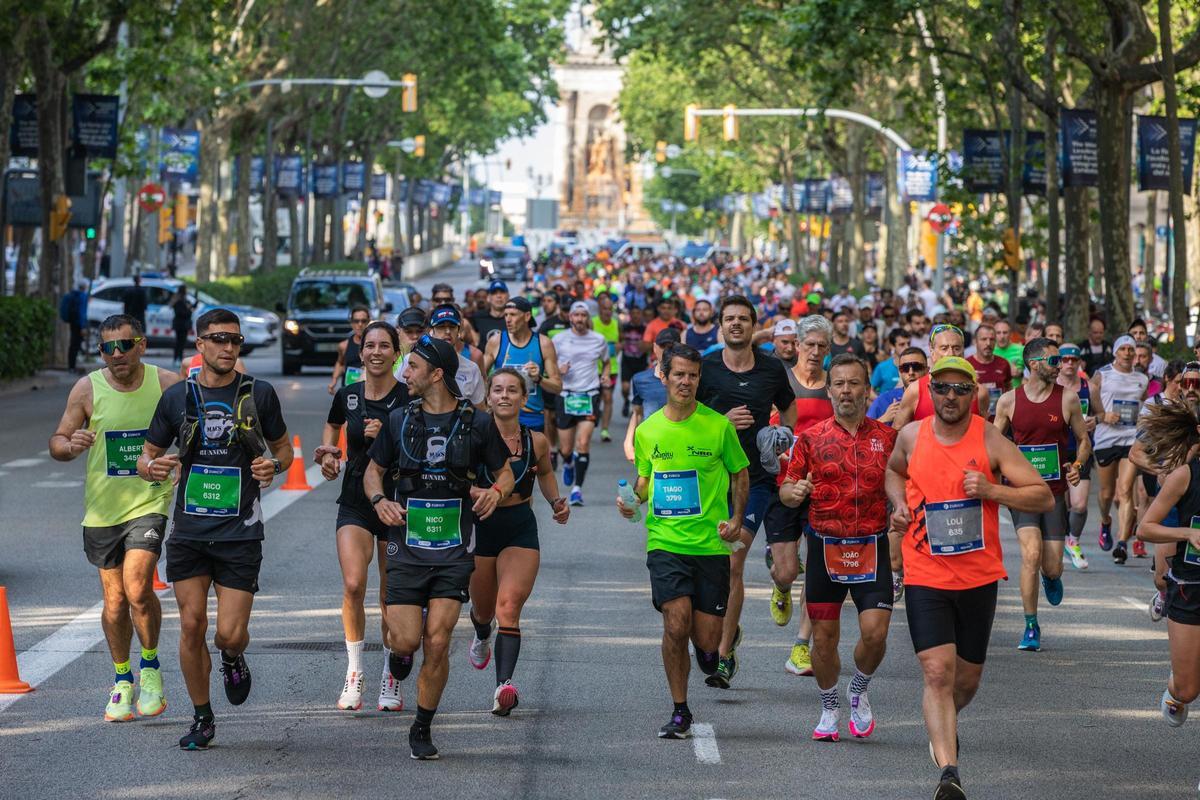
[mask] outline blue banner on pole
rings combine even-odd
[[[13,115],[10,131],[10,148],[12,157],[38,157],[37,95],[31,93],[15,94],[13,101]]]
[[[301,156],[297,155],[275,156],[274,165],[274,180],[276,191],[281,194],[288,195],[307,194],[307,189],[304,183],[304,165]]]
[[[363,191],[365,184],[366,175],[365,170],[365,164],[361,162],[344,162],[342,166],[341,191],[345,193],[357,193]]]
[[[963,133],[963,165],[961,173],[966,190],[975,193],[1003,192],[1006,183],[1004,170],[1007,132],[1003,138],[999,130],[973,129],[965,129]]]
[[[1166,190],[1170,188],[1170,172],[1167,118],[1162,116],[1139,116],[1137,122],[1138,185],[1140,191],[1153,190]],[[1195,144],[1196,122],[1195,118],[1178,118],[1184,192],[1191,195]]]
[[[1096,186],[1098,181],[1098,125],[1095,111],[1083,109],[1060,109],[1059,150],[1061,180],[1064,187],[1083,187]]]
[[[384,173],[372,173],[370,181],[370,199],[375,200],[387,200],[387,175]]]
[[[488,190],[487,197],[487,203],[489,206],[494,205],[500,205],[502,198],[502,193],[498,190]]]
[[[867,206],[868,212],[881,212],[884,206],[885,200],[885,183],[883,173],[877,172],[870,172],[866,178]]]
[[[829,213],[834,214],[849,214],[853,209],[854,197],[851,185],[847,178],[840,176],[835,176],[830,179],[829,186]]]
[[[433,185],[431,192],[431,198],[432,202],[440,206],[444,206],[448,205],[451,195],[451,185],[444,183],[438,182]]]
[[[252,156],[250,163],[250,189],[252,194],[262,194],[265,182],[265,158],[261,156]]]
[[[811,213],[825,214],[829,206],[829,179],[804,179],[806,201],[801,210]]]
[[[120,99],[117,95],[77,94],[73,98],[73,140],[77,146],[82,147],[89,158],[99,158],[116,159],[118,146],[118,123]]]
[[[473,206],[481,206],[485,204],[486,198],[486,191],[482,188],[474,187],[469,189],[469,204]]]
[[[405,203],[409,202],[409,181],[404,179],[396,181],[395,188],[397,201]]]
[[[312,168],[313,172],[313,195],[318,198],[330,198],[338,195],[339,175],[339,166],[336,162],[331,164],[314,164]]]
[[[420,179],[415,186],[413,192],[412,202],[418,206],[427,206],[431,199],[433,187],[433,182],[425,179]]]
[[[936,155],[923,151],[904,151],[899,165],[900,171],[899,182],[904,194],[909,201],[928,202],[936,200],[938,165]]]
[[[162,128],[160,142],[159,172],[164,182],[180,182],[197,183],[199,174],[200,144],[200,134],[197,130]]]
[[[462,185],[457,183],[451,185],[449,204],[455,207],[458,207],[461,201],[463,192]]]

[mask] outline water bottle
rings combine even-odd
[[[635,524],[641,522],[641,514],[640,505],[633,489],[626,480],[622,479],[618,481],[618,495],[625,507],[634,509],[635,513],[633,517],[628,519],[628,521]]]

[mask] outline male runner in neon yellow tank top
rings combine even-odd
[[[98,568],[103,592],[102,625],[114,664],[115,680],[105,712],[105,720],[117,722],[133,720],[133,676],[130,663],[132,630],[136,630],[141,644],[137,713],[144,717],[158,716],[166,707],[157,652],[162,610],[153,588],[153,575],[165,535],[171,486],[168,482],[148,483],[138,477],[136,466],[146,431],[163,390],[180,380],[179,374],[140,362],[147,346],[141,325],[132,317],[114,314],[100,325],[100,354],[106,366],[80,379],[71,390],[64,413],[49,443],[51,457],[68,462],[87,452],[83,541],[88,560]]]

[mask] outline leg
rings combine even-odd
[[[1168,682],[1168,689],[1172,697],[1184,704],[1193,702],[1200,694],[1200,626],[1181,623],[1168,619],[1169,646],[1172,668],[1172,674]]]
[[[740,616],[744,600],[744,583],[743,578],[746,559],[753,541],[753,535],[743,527],[739,538],[745,546],[730,555],[730,588],[723,625],[723,631],[720,647],[721,657],[729,657],[740,620]]]
[[[251,592],[239,589],[235,589],[217,584],[215,588],[217,597],[217,610],[216,631],[214,637],[214,644],[223,654],[238,655],[245,651],[250,641],[248,623],[253,603],[254,596]]]
[[[681,596],[662,604],[663,635],[661,649],[664,668],[673,702],[677,704],[687,704],[687,688],[690,663],[687,648],[688,638],[692,628],[692,601],[690,596]]]
[[[418,707],[433,710],[438,706],[448,678],[449,662],[448,658],[451,635],[459,616],[462,604],[457,600],[449,598],[431,598],[429,603],[422,645],[423,659],[418,678]]]
[[[1124,542],[1131,538],[1133,534],[1136,509],[1133,500],[1133,486],[1137,471],[1135,465],[1127,459],[1122,459],[1119,463],[1118,475],[1116,485],[1116,502],[1118,503],[1119,541]]]
[[[1099,474],[1099,483],[1098,502],[1102,522],[1111,522],[1111,508],[1115,495],[1119,462],[1113,462],[1103,467],[1097,461],[1097,470]]]
[[[584,482],[590,461],[590,442],[595,426],[595,421],[582,418],[576,427],[575,435],[574,450],[576,464],[575,473],[575,485],[581,488]]]
[[[830,618],[812,619],[812,665],[818,688],[823,691],[831,689],[837,685],[841,665],[838,647],[840,636],[840,618]]]
[[[1051,580],[1061,577],[1063,570],[1063,560],[1065,545],[1065,539],[1047,539],[1042,541],[1042,555],[1041,572],[1044,577]]]
[[[341,612],[345,641],[350,642],[362,642],[365,635],[365,597],[368,571],[375,538],[368,530],[355,525],[345,525],[338,529],[336,535],[336,546],[343,579],[343,591]]]
[[[855,667],[867,676],[872,675],[881,663],[886,652],[887,635],[892,612],[881,609],[869,609],[859,614],[860,637],[854,652]]]
[[[521,641],[520,616],[523,607],[532,591],[540,562],[540,552],[531,548],[509,547],[502,551],[496,561],[499,588],[497,592],[496,615],[498,630],[496,645],[496,675],[498,684],[512,679],[519,654]]]
[[[381,640],[385,649],[389,647],[388,623],[386,599],[387,573],[386,539],[379,538],[376,545],[377,549],[377,559],[379,578],[379,606],[381,614]]]
[[[772,580],[782,589],[790,588],[798,576],[799,570],[798,550],[800,545],[798,541],[773,542],[770,546],[773,561],[771,572]]]
[[[472,622],[490,625],[496,614],[498,588],[497,558],[477,556],[475,558],[475,569],[471,575],[469,592],[471,602],[470,615]]]
[[[121,664],[129,660],[132,631],[129,602],[123,580],[123,566],[119,565],[110,569],[100,569],[99,574],[103,595],[102,628],[114,663]]]
[[[716,652],[719,648],[722,631],[722,618],[715,615],[693,610],[692,621],[691,638],[694,644],[699,650],[710,653]]]
[[[129,549],[126,553],[123,565],[123,579],[133,625],[137,632],[142,647],[148,650],[156,650],[161,626],[161,606],[158,598],[153,589],[153,576],[158,556],[153,550]]]
[[[392,604],[385,606],[386,625],[388,636],[387,645],[395,655],[410,656],[421,646],[423,620],[422,615],[422,607],[417,605],[402,605]],[[405,676],[395,676],[401,680]]]
[[[564,427],[557,429],[557,437],[559,453],[564,460],[571,459],[575,445],[576,437],[576,427]]]
[[[956,663],[962,662],[956,657],[954,644],[944,644],[921,651],[917,655],[923,673],[924,685],[922,704],[926,727],[938,766],[957,765],[957,744]]]
[[[613,389],[611,383],[602,383],[601,396],[602,409],[601,412],[601,430],[607,431],[611,422],[613,394]]]
[[[980,683],[983,669],[983,664],[972,663],[961,658],[957,658],[954,687],[954,700],[956,711],[961,711],[970,703],[977,691]]]
[[[1021,564],[1020,589],[1024,611],[1028,621],[1029,616],[1036,617],[1038,605],[1039,581],[1039,574],[1042,564],[1042,539],[1040,529],[1035,527],[1022,527],[1016,531],[1021,550]]]
[[[179,655],[180,665],[192,703],[197,706],[208,704],[210,699],[210,684],[211,661],[206,641],[208,592],[212,581],[211,576],[204,575],[173,582],[173,588],[179,610],[180,626]]]

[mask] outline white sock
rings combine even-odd
[[[362,672],[362,655],[365,642],[361,641],[356,642],[346,641],[346,647],[348,658],[347,672]]]
[[[828,689],[819,689],[823,710],[837,712],[840,708],[840,701],[839,696],[838,685],[836,682],[834,686]]]
[[[391,675],[390,671],[389,658],[391,654],[391,650],[384,644],[383,652],[384,654],[383,659],[381,679],[385,680]]]

